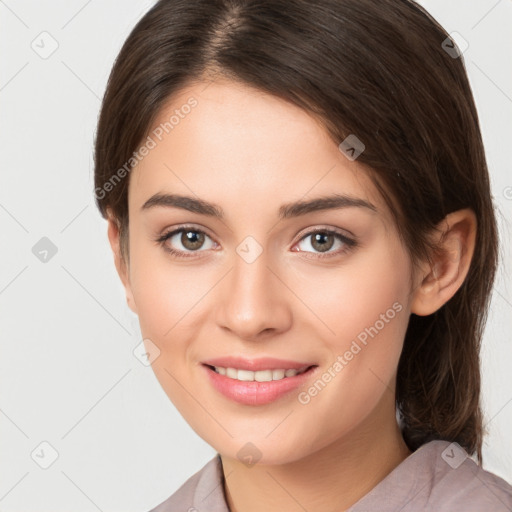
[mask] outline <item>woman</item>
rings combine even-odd
[[[144,16],[127,39],[112,70],[99,119],[95,153],[95,192],[130,308],[138,315],[147,355],[162,388],[189,424],[218,454],[155,511],[193,510],[228,511],[507,510],[512,509],[512,487],[480,466],[483,431],[480,397],[479,347],[497,263],[497,233],[478,118],[460,53],[445,31],[419,6],[407,0],[272,0],[161,0]]]

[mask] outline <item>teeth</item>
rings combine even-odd
[[[272,370],[272,380],[279,380],[285,377],[285,375],[286,371],[281,369],[275,369],[277,370]]]
[[[227,377],[241,381],[248,381],[267,382],[279,380],[288,377],[292,377],[302,373],[307,370],[308,367],[301,370],[291,369],[280,369],[255,371],[251,371],[232,368],[214,367],[216,372]]]

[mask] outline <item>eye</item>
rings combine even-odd
[[[160,244],[166,251],[176,257],[195,257],[194,253],[205,252],[200,249],[211,249],[217,247],[217,244],[203,231],[190,226],[183,226],[165,233],[157,238],[156,242]],[[293,251],[302,252],[314,252],[318,258],[336,256],[348,252],[357,246],[356,240],[352,239],[337,231],[323,228],[312,231],[303,236],[295,247],[299,247],[298,249],[292,248]],[[334,246],[336,250],[330,251]],[[303,247],[299,246],[303,243]]]
[[[195,228],[185,226],[170,231],[157,238],[156,241],[161,244],[166,251],[177,257],[187,257],[194,256],[193,252],[204,252],[199,249],[210,249],[215,247],[216,245],[205,232]],[[205,246],[206,241],[210,239],[210,243]]]
[[[292,250],[297,251],[312,252],[317,254],[319,258],[339,255],[347,252],[356,247],[357,243],[356,241],[332,229],[317,229],[304,235],[296,246],[303,244],[302,248]],[[331,251],[334,246],[335,250]]]

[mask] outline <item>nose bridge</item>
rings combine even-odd
[[[261,246],[256,246],[252,240],[246,240],[237,247],[236,252],[233,256],[233,266],[228,278],[222,289],[218,321],[221,326],[244,338],[254,338],[263,331],[273,330],[280,331],[286,328],[291,320],[291,316],[284,291],[279,289],[282,285],[267,266],[269,262],[268,256]]]

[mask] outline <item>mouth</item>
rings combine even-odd
[[[231,401],[244,405],[257,406],[266,405],[281,399],[291,398],[293,391],[311,381],[319,369],[319,365],[303,365],[297,368],[267,368],[254,371],[241,368],[220,366],[203,363],[200,365],[205,371],[208,379],[213,388],[223,396]]]
[[[317,366],[315,365],[304,366],[300,369],[290,368],[285,368],[267,369],[254,371],[229,367],[216,366],[205,364],[206,367],[218,374],[234,380],[237,380],[243,382],[269,382],[278,381],[300,375]]]

